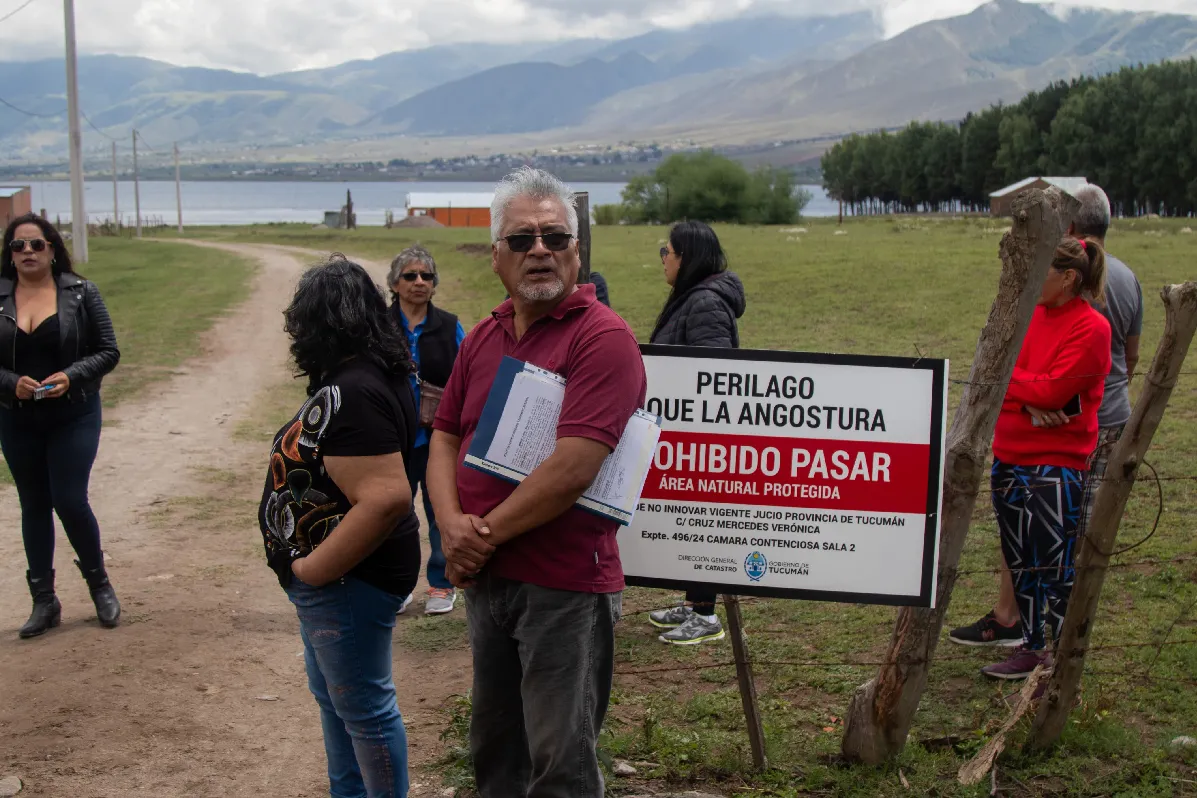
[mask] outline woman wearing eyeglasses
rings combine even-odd
[[[456,591],[445,575],[446,561],[441,545],[441,537],[428,494],[426,480],[431,426],[444,387],[447,383],[465,332],[456,316],[433,306],[431,301],[439,281],[435,260],[429,251],[417,244],[401,252],[392,263],[388,279],[393,295],[393,302],[390,311],[397,327],[405,332],[410,353],[417,372],[412,374],[410,381],[419,413],[419,428],[407,468],[413,499],[418,488],[422,490],[428,528],[430,555],[426,569],[429,586],[425,604],[425,615],[438,615],[451,612],[455,607]],[[409,596],[400,612],[411,602]]]
[[[70,257],[57,230],[45,220],[30,213],[13,220],[5,230],[0,265],[0,446],[17,488],[22,511],[22,532],[27,561],[27,580],[33,600],[32,615],[18,633],[22,639],[38,636],[61,623],[61,605],[55,593],[53,516],[56,512],[78,558],[75,562],[87,582],[100,623],[108,628],[117,626],[121,608],[105,570],[99,526],[87,500],[90,472],[97,454],[101,428],[100,390],[102,378],[115,368],[120,357],[110,317],[97,287],[73,272]]]
[[[676,224],[671,228],[668,245],[660,249],[666,282],[672,287],[669,297],[658,318],[650,340],[651,344],[723,348],[739,348],[737,319],[743,315],[746,305],[744,287],[736,274],[727,270],[727,261],[715,232],[703,222],[687,221]],[[661,642],[677,645],[694,645],[723,638],[724,631],[715,611],[716,593],[696,590],[686,593],[686,603],[674,608],[650,613],[650,621],[654,626],[670,630],[659,636]]]

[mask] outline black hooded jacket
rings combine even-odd
[[[746,307],[746,299],[743,284],[734,272],[722,272],[708,278],[685,293],[668,307],[649,340],[651,344],[728,348],[739,348],[737,319],[743,315]]]

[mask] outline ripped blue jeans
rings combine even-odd
[[[402,599],[354,578],[348,576],[319,589],[294,579],[287,592],[298,613],[309,687],[320,709],[327,759],[331,798],[405,798],[408,791],[407,742],[392,675],[392,632]]]

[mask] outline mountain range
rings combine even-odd
[[[580,141],[605,142],[688,139],[708,143],[754,143],[833,135],[848,131],[900,125],[913,119],[954,119],[998,101],[1011,101],[1054,80],[1108,72],[1125,65],[1197,55],[1197,18],[1170,14],[1055,9],[1011,0],[994,0],[966,15],[926,23],[884,40],[878,19],[867,13],[814,17],[759,16],[653,32],[620,41],[589,39],[546,45],[450,45],[396,53],[322,69],[262,76],[223,70],[180,67],[143,58],[103,55],[79,58],[80,93],[87,149],[108,148],[107,135],[124,141],[136,126],[151,143],[177,141],[190,152],[218,158],[248,151],[343,143],[345,153],[367,139],[404,158],[405,142],[451,136],[460,149],[519,136],[539,146]],[[60,60],[0,64],[4,100],[22,110],[0,107],[0,143],[7,161],[60,160],[66,150],[64,69]]]

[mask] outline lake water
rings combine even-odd
[[[317,182],[185,181],[182,185],[184,225],[226,225],[282,222],[321,223],[325,212],[338,210],[344,203],[347,190],[351,191],[359,225],[381,226],[389,209],[400,219],[404,214],[406,194],[414,192],[491,192],[494,183],[428,182]],[[176,219],[175,183],[168,181],[141,181],[140,201],[143,220],[158,217],[173,226]],[[70,220],[70,183],[63,181],[31,183],[34,212],[44,209],[49,219]],[[85,202],[89,217],[94,223],[112,219],[113,213],[112,181],[91,180],[86,183]],[[572,188],[589,192],[591,206],[619,202],[624,183],[576,183]],[[805,186],[813,197],[804,214],[811,217],[835,216],[838,206],[817,186]],[[119,183],[119,209],[126,224],[134,223],[134,186],[131,181]]]

